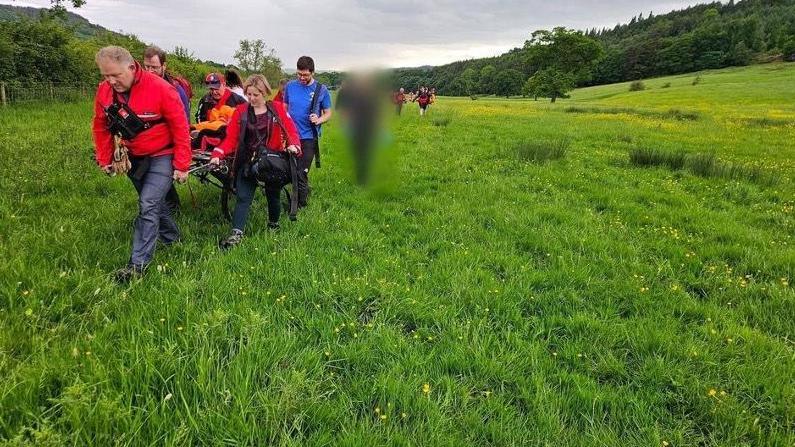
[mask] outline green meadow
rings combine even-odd
[[[296,223],[283,218],[280,232],[268,232],[264,196],[257,197],[243,244],[225,253],[216,244],[229,230],[218,209],[219,191],[194,181],[180,187],[182,244],[158,250],[146,276],[126,286],[115,285],[108,275],[127,261],[137,198],[128,179],[102,176],[91,158],[90,102],[18,105],[0,111],[0,445],[105,445],[706,446],[795,446],[795,139],[795,64],[771,64],[645,80],[643,90],[630,92],[629,83],[580,89],[562,100],[439,98],[424,119],[410,103],[385,136],[370,189],[354,185],[342,122],[333,119],[323,138],[323,167],[312,172],[313,196]]]

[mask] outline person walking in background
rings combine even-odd
[[[190,110],[191,108],[190,99],[183,85],[184,79],[179,79],[169,74],[167,70],[166,59],[166,54],[163,50],[156,46],[150,46],[145,49],[143,57],[143,68],[147,71],[161,77],[167,82],[175,87],[182,103],[188,123],[190,120]],[[177,191],[173,183],[167,193],[165,198],[165,202],[173,214],[179,210],[180,206],[180,199]]]
[[[396,114],[400,117],[403,105],[406,101],[406,97],[403,86],[398,91],[393,94],[393,102],[395,105]]]
[[[297,80],[290,81],[285,86],[283,96],[290,115],[298,128],[301,143],[302,155],[299,159],[298,187],[297,187],[299,207],[304,207],[308,205],[309,185],[308,174],[311,166],[312,160],[316,159],[316,166],[320,166],[320,156],[319,139],[321,135],[321,126],[332,117],[331,98],[327,87],[314,79],[315,65],[313,59],[307,56],[301,56],[297,62]]]
[[[234,93],[238,95],[245,100],[247,100],[243,87],[243,82],[239,74],[236,70],[232,69],[226,70],[224,75],[225,77],[227,87]]]
[[[166,54],[163,50],[156,46],[150,46],[145,49],[143,57],[143,68],[149,72],[158,75],[176,88],[183,106],[188,121],[190,121],[190,111],[191,109],[190,98],[185,86],[185,80],[177,77],[168,73],[167,69]]]
[[[430,99],[431,97],[429,92],[426,87],[421,87],[415,99],[415,101],[419,104],[420,112],[420,116],[424,116],[426,114],[427,108],[430,103]]]

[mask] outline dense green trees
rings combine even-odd
[[[75,23],[69,23],[63,10],[47,11],[43,10],[38,17],[32,18],[21,15],[10,20],[0,20],[0,81],[20,85],[42,82],[86,84],[95,84],[100,78],[94,62],[94,55],[99,48],[106,45],[120,45],[130,50],[134,57],[141,59],[146,45],[133,35],[125,35],[99,29],[85,39],[77,36]],[[199,60],[184,48],[177,48],[175,52],[168,55],[169,70],[185,77],[196,84],[202,81],[206,73],[213,71],[222,71],[224,67]]]
[[[508,69],[520,72],[525,81],[540,70],[552,67],[565,74],[573,74],[575,86],[611,83],[730,66],[738,66],[778,59],[795,61],[795,0],[745,0],[737,2],[703,4],[662,15],[642,14],[611,29],[593,29],[578,33],[560,28],[536,31],[522,48],[516,48],[498,57],[461,61],[441,66],[393,70],[392,85],[413,89],[420,85],[436,86],[438,92],[445,95],[498,94],[495,76]]]

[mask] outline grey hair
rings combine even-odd
[[[134,64],[134,59],[128,50],[119,46],[108,46],[101,48],[96,54],[95,61],[98,65],[102,60],[107,60],[122,65],[126,66]]]

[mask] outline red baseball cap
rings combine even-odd
[[[209,73],[205,78],[205,84],[210,88],[216,88],[214,89],[220,88],[224,81],[223,76],[217,73]]]

